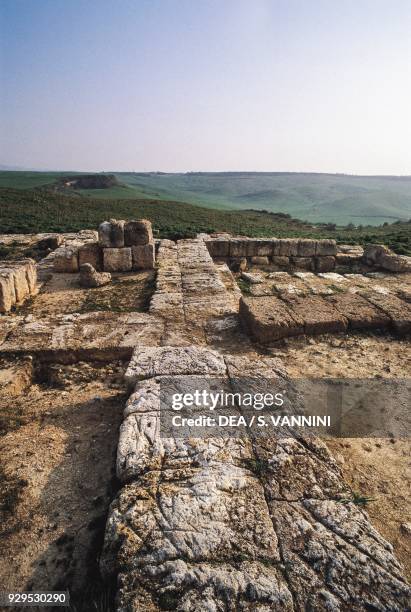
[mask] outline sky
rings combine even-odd
[[[411,0],[0,0],[0,164],[25,168],[94,171],[303,171],[366,174],[411,174]]]

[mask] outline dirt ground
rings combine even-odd
[[[38,380],[27,389],[15,388],[16,397],[9,393],[0,394],[0,411],[3,416],[0,443],[0,472],[1,486],[0,509],[0,574],[7,589],[62,590],[69,588],[72,594],[73,610],[105,609],[104,601],[111,596],[110,585],[102,584],[98,568],[98,556],[101,548],[108,507],[116,491],[115,456],[120,422],[125,400],[122,377],[125,364],[116,362],[108,364],[79,363],[74,366],[50,366],[35,373]]]
[[[76,312],[82,313],[102,311],[125,312],[147,311],[150,298],[154,289],[155,271],[148,270],[136,272],[117,274],[112,274],[112,282],[107,285],[98,288],[88,289],[82,288],[79,284],[79,274],[70,274],[54,273],[52,277],[42,288],[37,296],[17,308],[15,313],[20,315],[31,314],[37,317],[41,317],[58,314],[70,314]]]
[[[395,553],[404,566],[407,577],[411,580],[411,443],[409,439],[346,438],[328,440],[327,444],[339,462],[346,480],[355,492],[369,499],[365,507],[373,525],[393,546]],[[289,374],[295,378],[339,377],[350,378],[400,378],[409,377],[411,370],[411,346],[409,338],[400,339],[385,333],[357,333],[353,334],[326,335],[310,338],[301,337],[289,339],[269,352],[283,360]]]

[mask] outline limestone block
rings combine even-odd
[[[385,314],[389,316],[396,331],[402,334],[410,333],[411,329],[411,306],[406,302],[392,295],[386,295],[373,291],[362,291],[360,295],[372,304],[382,310]]]
[[[155,247],[153,241],[152,243],[141,245],[131,247],[132,257],[132,263],[133,269],[150,269],[154,268],[155,260]]]
[[[383,255],[389,255],[391,252],[389,248],[382,244],[367,244],[364,248],[364,252],[363,256],[365,261],[368,265],[374,265],[379,264],[381,259]]]
[[[283,257],[298,256],[298,243],[299,243],[298,239],[278,239],[278,248],[279,252],[278,255]]]
[[[300,239],[298,243],[298,257],[311,257],[315,256],[316,252],[316,243],[317,241],[310,239]]]
[[[232,239],[230,242],[230,257],[247,257],[248,240],[246,237],[241,239]]]
[[[283,271],[287,270],[290,264],[290,258],[285,256],[273,256],[272,258],[272,262],[273,264],[278,270]]]
[[[321,256],[335,256],[337,252],[336,240],[331,239],[324,239],[316,241],[316,256],[320,257]]]
[[[345,331],[347,327],[347,321],[334,306],[318,296],[309,296],[301,297],[288,295],[283,298],[295,314],[304,321],[304,332],[309,335],[314,334],[333,333]]]
[[[224,361],[219,353],[209,348],[193,346],[181,347],[140,347],[136,348],[128,367],[125,376],[126,381],[131,384],[140,380],[157,376],[192,375],[223,375],[226,371]]]
[[[111,274],[108,272],[97,272],[93,266],[89,263],[85,263],[80,266],[80,285],[84,287],[88,287],[93,288],[102,286],[108,284],[111,280]]]
[[[26,269],[26,278],[29,289],[30,295],[34,295],[38,292],[37,279],[37,269],[34,260],[27,260]]]
[[[16,303],[16,297],[14,281],[14,276],[13,271],[9,270],[10,271],[2,270],[0,268],[0,312],[3,313],[9,312],[14,304]]]
[[[262,283],[264,282],[264,278],[261,274],[244,272],[241,274],[241,278],[245,280],[247,282],[251,284],[255,284]]]
[[[120,248],[124,247],[124,221],[112,219],[112,220],[101,223],[98,230],[99,242],[100,246],[106,248]]]
[[[230,253],[230,240],[227,238],[222,238],[220,239],[211,239],[206,241],[206,245],[210,254],[213,258],[216,257],[228,257]]]
[[[30,291],[26,276],[26,267],[25,264],[13,267],[13,274],[15,290],[16,300],[17,303],[22,302],[30,295]]]
[[[317,272],[329,272],[333,270],[334,270],[336,261],[334,256],[321,256],[315,258],[315,268]]]
[[[130,247],[126,247],[122,248],[103,248],[103,260],[104,270],[108,272],[123,272],[130,271],[132,268],[132,252]]]
[[[290,260],[292,266],[297,269],[303,270],[310,271],[314,269],[313,258],[311,257],[291,257]]]
[[[269,264],[269,260],[267,256],[255,256],[251,257],[251,263],[254,265],[263,265],[261,266],[267,265]]]
[[[400,255],[390,254],[383,254],[380,259],[380,264],[382,268],[396,273],[407,272],[411,272],[411,257],[404,256]]]
[[[81,243],[77,244],[70,244],[66,246],[59,247],[55,252],[53,263],[53,267],[55,272],[64,273],[73,273],[78,272],[79,268],[78,253]]]
[[[304,323],[303,319],[291,311],[284,301],[274,296],[265,296],[267,297],[247,298],[242,297],[240,301],[240,317],[243,324],[261,344],[269,344],[282,338],[297,335],[304,333]]]
[[[153,242],[152,224],[149,220],[143,219],[137,220],[132,220],[125,223],[124,230],[124,242],[125,246],[137,246],[146,245]]]
[[[79,250],[79,265],[80,269],[83,264],[91,264],[95,270],[100,271],[103,269],[103,256],[102,249],[98,242],[91,242],[83,245]]]
[[[360,263],[362,259],[362,253],[346,253],[337,253],[336,258],[335,256],[336,261],[336,265],[352,267]]]
[[[390,319],[383,310],[375,306],[356,293],[341,293],[325,298],[348,320],[350,329],[357,329],[386,328],[390,326]]]
[[[255,256],[260,257],[271,257],[273,254],[273,241],[265,239],[250,239],[248,243],[247,250],[247,257],[253,257]]]

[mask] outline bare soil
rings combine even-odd
[[[37,296],[16,309],[16,314],[22,315],[31,314],[38,318],[58,314],[70,314],[76,312],[82,313],[102,311],[123,312],[139,312],[148,310],[149,301],[154,290],[155,272],[146,270],[138,272],[116,274],[112,274],[112,282],[102,287],[88,289],[80,287],[78,274],[70,274],[54,273],[51,278],[42,288]]]
[[[0,397],[0,414],[11,416],[10,404],[16,417],[5,419],[0,445],[0,475],[1,485],[0,508],[0,573],[3,583],[8,589],[57,590],[70,589],[74,610],[104,609],[103,602],[111,597],[110,585],[103,585],[98,568],[98,556],[101,548],[108,507],[116,491],[115,460],[118,432],[125,401],[122,377],[125,364],[116,362],[109,364],[78,363],[74,366],[51,366],[37,371],[37,381],[17,397],[3,393]]]
[[[349,438],[328,440],[327,444],[340,463],[345,479],[355,492],[372,499],[365,506],[373,525],[393,545],[395,553],[404,566],[407,577],[411,580],[411,534],[404,525],[411,523],[411,444],[409,439],[396,439]],[[350,378],[408,378],[411,370],[411,345],[408,337],[400,339],[385,333],[370,333],[327,335],[310,338],[291,338],[272,350],[271,354],[281,358],[291,376],[297,378],[341,377]]]

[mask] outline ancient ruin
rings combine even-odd
[[[160,385],[166,376],[178,388],[186,376],[219,377],[226,388],[237,389],[239,377],[292,381],[293,376],[275,348],[286,339],[346,338],[363,330],[375,330],[401,338],[411,330],[411,262],[409,257],[396,255],[381,245],[339,247],[333,240],[259,239],[221,235],[205,235],[177,241],[154,240],[150,222],[113,220],[103,222],[97,230],[62,236],[63,243],[35,265],[32,261],[0,262],[0,358],[32,359],[36,368],[93,361],[127,360],[122,389],[127,395],[115,459],[119,487],[109,509],[100,567],[105,581],[116,580],[116,603],[118,611],[185,610],[378,610],[403,611],[410,607],[411,590],[391,544],[374,528],[364,508],[353,502],[353,491],[343,478],[342,468],[323,440],[305,435],[276,438],[257,438],[252,433],[242,438],[163,438],[160,433]],[[124,282],[136,271],[152,271],[156,265],[156,275],[146,311],[93,310],[93,295],[112,295],[118,282]],[[51,283],[70,282],[87,263],[97,272],[112,274],[111,283],[88,291],[86,312],[53,312]],[[47,315],[25,309],[24,299],[36,295],[34,302],[49,294]]]

